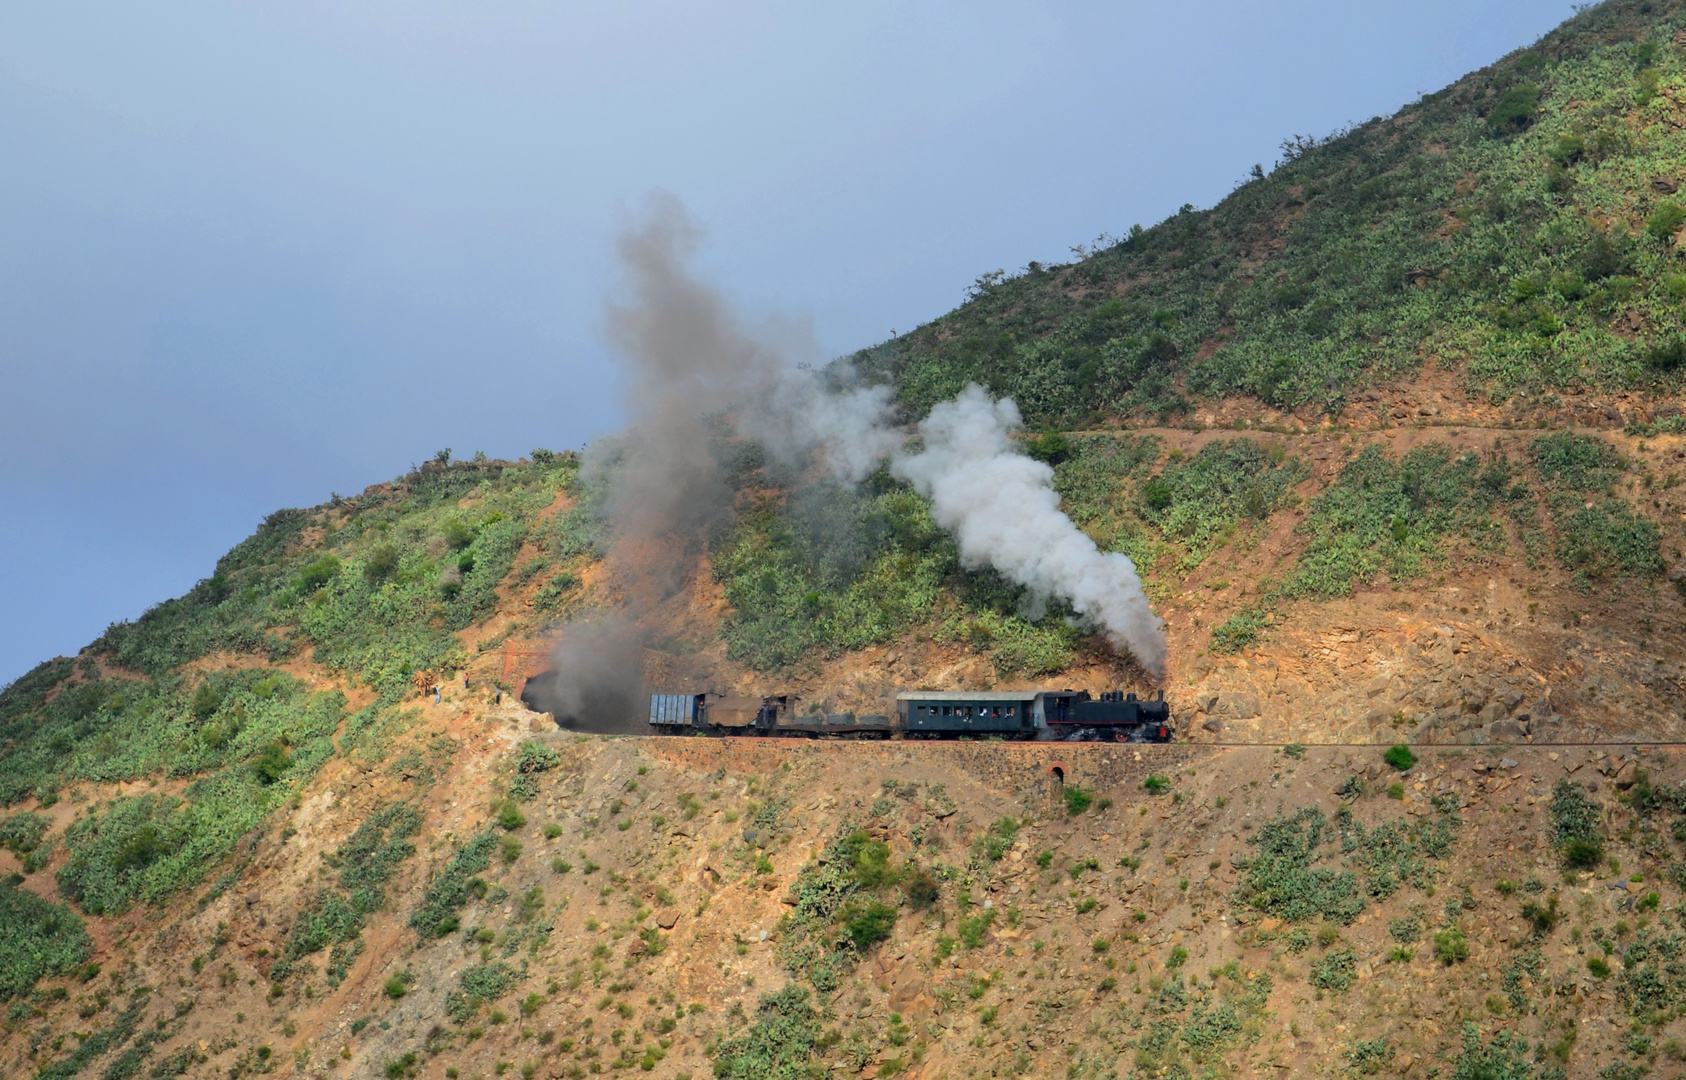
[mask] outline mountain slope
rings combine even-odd
[[[1073,264],[1031,266],[1013,277],[982,276],[971,301],[947,316],[853,358],[865,372],[892,378],[911,413],[919,414],[972,379],[1013,398],[1039,423],[1066,424],[1092,417],[1186,414],[1210,396],[1246,395],[1277,408],[1339,417],[1365,388],[1411,375],[1429,361],[1459,372],[1460,389],[1516,416],[1565,389],[1677,394],[1686,347],[1681,344],[1686,265],[1678,235],[1686,215],[1674,193],[1686,175],[1686,76],[1678,36],[1686,22],[1675,4],[1603,3],[1507,58],[1399,111],[1322,140],[1295,138],[1269,176],[1256,175],[1210,211],[1187,208],[1151,229],[1136,229]]]
[[[1686,619],[1682,583],[1686,425],[1678,406],[1683,276],[1671,185],[1686,174],[1679,6],[1620,2],[1584,12],[1541,42],[1387,119],[1307,148],[1210,211],[1189,211],[1075,263],[983,283],[968,305],[854,360],[868,376],[891,374],[910,417],[974,378],[1016,397],[1039,427],[1024,448],[1053,465],[1063,510],[1102,547],[1134,558],[1167,625],[1179,744],[1130,754],[1105,747],[733,744],[578,737],[510,699],[561,628],[607,612],[635,621],[652,688],[796,693],[806,708],[879,712],[905,686],[1150,687],[1142,670],[989,571],[967,569],[916,493],[881,472],[856,490],[797,481],[736,437],[715,443],[735,504],[653,607],[633,610],[610,562],[604,493],[570,454],[435,462],[349,499],[274,514],[193,589],[0,690],[0,1038],[0,1074],[26,1076],[579,1076],[624,1068],[663,1075],[976,1074],[1133,1076],[1295,1072],[1630,1077],[1677,1068],[1685,987],[1671,965],[1682,882],[1680,772],[1672,754],[1608,746],[1686,739]],[[1379,753],[1410,741],[1426,761],[1401,781]]]

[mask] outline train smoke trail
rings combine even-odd
[[[624,430],[587,451],[588,479],[606,491],[609,576],[626,601],[623,611],[566,627],[554,653],[554,674],[534,683],[534,701],[565,723],[595,730],[620,730],[643,693],[645,634],[639,625],[682,586],[707,533],[733,506],[719,451],[731,416],[738,435],[759,443],[772,459],[799,472],[819,464],[844,483],[858,483],[884,463],[933,502],[934,520],[955,535],[967,567],[991,566],[1027,590],[1034,605],[1057,597],[1156,675],[1162,673],[1165,654],[1163,626],[1151,611],[1132,563],[1122,554],[1103,554],[1059,509],[1050,468],[1021,454],[1011,436],[1021,421],[1012,400],[994,401],[977,385],[935,408],[920,427],[925,447],[916,453],[903,453],[904,432],[893,423],[890,387],[853,385],[852,373],[836,363],[821,373],[793,364],[791,354],[818,353],[801,335],[746,330],[720,295],[691,274],[687,264],[701,236],[676,198],[657,194],[640,222],[623,232],[616,248],[629,279],[631,303],[608,306],[609,340],[621,363],[630,421]]]
[[[1166,652],[1163,622],[1153,614],[1134,564],[1122,553],[1104,553],[1059,509],[1052,468],[1021,453],[1011,434],[1021,426],[1020,413],[1011,398],[993,402],[981,386],[970,384],[954,401],[938,403],[919,427],[925,446],[917,453],[894,455],[890,470],[932,501],[932,518],[956,538],[963,563],[970,568],[988,565],[1031,592],[1033,599],[1063,598],[1082,620],[1101,630],[1115,649],[1127,650],[1155,676],[1163,676]]]

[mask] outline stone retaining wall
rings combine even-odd
[[[1225,751],[1188,743],[1146,744],[895,741],[831,741],[762,737],[721,738],[705,737],[652,737],[634,739],[640,751],[676,766],[696,771],[765,772],[785,762],[796,763],[823,755],[827,763],[845,758],[873,771],[903,764],[938,765],[963,772],[980,783],[1005,793],[1052,783],[1107,788],[1139,783],[1151,774],[1168,772],[1190,762],[1208,760]]]

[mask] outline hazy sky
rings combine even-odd
[[[604,301],[614,292],[613,233],[652,188],[677,193],[709,232],[701,265],[750,316],[807,318],[823,356],[860,348],[949,310],[981,271],[1069,259],[1068,246],[1163,218],[1184,202],[1209,207],[1291,133],[1319,133],[1393,109],[1536,38],[1571,13],[1565,0],[1476,0],[1244,2],[715,4],[679,3],[85,3],[0,5],[0,683],[187,588],[267,513],[390,479],[442,447],[514,458],[536,446],[579,447],[623,414],[603,341]]]

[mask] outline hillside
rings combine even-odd
[[[1189,207],[1154,227],[1103,240],[1079,262],[980,276],[970,303],[918,330],[858,355],[856,364],[891,377],[914,414],[974,379],[1014,398],[1035,421],[1064,426],[1124,417],[1236,416],[1211,399],[1241,396],[1268,408],[1264,416],[1315,423],[1327,417],[1365,426],[1387,418],[1395,403],[1372,392],[1430,366],[1454,371],[1458,405],[1437,415],[1501,423],[1579,419],[1589,406],[1619,409],[1644,424],[1680,390],[1686,261],[1682,253],[1682,104],[1685,100],[1678,7],[1669,3],[1622,2],[1597,5],[1532,45],[1400,110],[1323,139],[1289,139],[1281,166],[1247,180],[1211,211]]]
[[[981,278],[968,304],[846,361],[859,376],[891,380],[909,422],[974,379],[1024,407],[1026,452],[1052,465],[1062,509],[1103,550],[1129,554],[1168,630],[1169,668],[1162,682],[993,571],[969,568],[918,492],[881,469],[856,488],[800,473],[721,424],[711,446],[730,506],[661,566],[618,548],[607,472],[541,449],[516,462],[448,455],[358,495],[273,514],[194,588],[0,690],[0,946],[0,1076],[570,1077],[629,1070],[661,1076],[1191,1076],[1636,1077],[1680,1072],[1686,1033],[1680,903],[1686,884],[1686,770],[1667,743],[1686,741],[1686,326],[1686,9],[1625,1],[1586,10],[1539,42],[1404,109],[1326,140],[1297,140],[1283,163],[1210,210],[1188,210],[1064,264]],[[800,710],[884,712],[899,688],[1062,686],[1166,691],[1179,739],[1169,747],[617,739],[638,717],[537,715],[513,697],[566,630],[612,616],[630,624],[649,689],[797,694]],[[1384,761],[1392,743],[1410,743],[1420,761]]]

